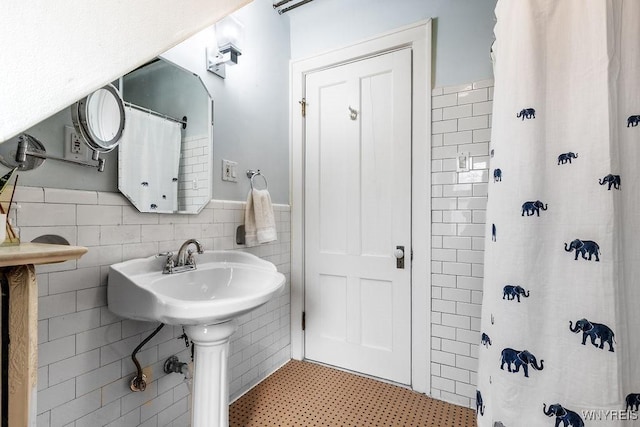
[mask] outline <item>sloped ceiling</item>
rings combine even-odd
[[[0,25],[0,143],[68,106],[72,103],[181,42],[252,0],[94,0],[89,2],[85,0],[8,0],[3,2]]]

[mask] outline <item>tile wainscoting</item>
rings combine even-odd
[[[482,298],[485,221],[489,167],[489,153],[493,91],[493,79],[468,84],[434,89],[432,93],[432,289],[431,312],[432,316],[431,391],[433,397],[461,405],[475,408],[476,383],[478,350],[480,342],[480,318]],[[472,159],[469,172],[457,172],[457,154],[467,152]]]
[[[175,353],[184,361],[189,361],[190,351],[179,337],[182,333],[181,327],[166,327],[139,352],[138,357],[148,378],[146,391],[136,393],[130,392],[129,383],[136,369],[130,357],[133,350],[158,324],[118,318],[106,306],[107,275],[110,264],[176,249],[188,238],[198,238],[207,249],[245,250],[274,263],[287,278],[287,285],[282,295],[253,312],[241,317],[239,329],[232,337],[229,365],[231,399],[237,397],[290,359],[290,300],[289,296],[290,248],[290,206],[274,205],[279,241],[251,248],[235,245],[235,229],[243,222],[244,202],[212,201],[197,215],[141,214],[118,193],[19,187],[16,191],[12,219],[19,229],[21,240],[28,241],[43,234],[58,234],[73,244],[89,247],[89,252],[79,260],[37,267],[39,296],[38,409],[37,426],[75,426],[189,426],[190,392],[180,374],[165,375],[162,370],[163,362]]]

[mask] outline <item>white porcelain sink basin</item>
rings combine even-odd
[[[206,325],[226,322],[256,308],[265,303],[282,290],[286,278],[277,271],[274,265],[251,254],[235,251],[206,251],[197,256],[197,270],[171,274],[161,274],[166,257],[152,257],[132,260],[111,265],[108,278],[108,307],[114,313],[127,318],[148,321],[156,321],[173,325]]]

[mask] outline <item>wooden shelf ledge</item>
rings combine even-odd
[[[60,262],[79,258],[89,250],[86,247],[38,243],[19,243],[21,244],[10,246],[0,246],[0,267],[16,266],[33,264],[34,265]]]

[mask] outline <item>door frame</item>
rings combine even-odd
[[[415,391],[430,394],[430,374],[431,356],[430,351],[431,309],[431,172],[431,46],[432,22],[430,18],[351,45],[306,59],[290,61],[290,152],[291,248],[291,287],[290,298],[291,320],[291,357],[301,361],[304,357],[304,333],[302,329],[302,313],[304,309],[304,200],[305,176],[304,123],[299,102],[304,96],[306,74],[331,67],[404,48],[412,48],[412,186],[411,199],[413,256],[411,278],[411,386]]]

